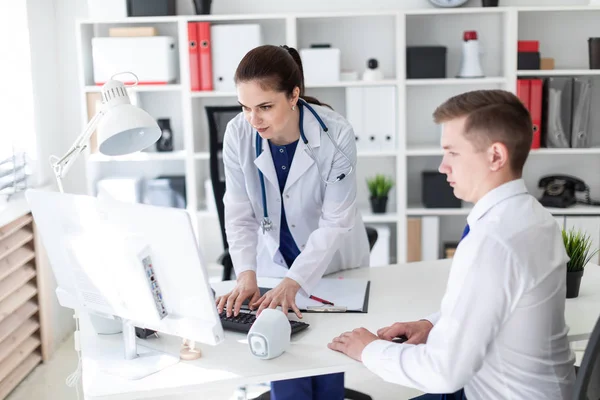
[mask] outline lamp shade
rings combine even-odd
[[[143,150],[157,141],[162,133],[155,119],[145,111],[131,104],[127,92],[123,83],[115,80],[110,80],[102,87],[102,97],[104,106],[103,115],[98,124],[97,131],[100,152],[109,156],[115,156],[128,154]]]
[[[115,156],[128,154],[143,150],[156,142],[161,137],[161,131],[157,123],[148,113],[141,109],[130,104],[120,104],[109,109],[106,114],[99,123],[97,129],[99,144],[99,151],[103,154],[111,156]]]

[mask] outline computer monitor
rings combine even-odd
[[[215,299],[209,283],[206,267],[196,241],[189,215],[185,210],[99,199],[89,196],[30,189],[25,194],[58,285],[57,292],[60,305],[78,310],[103,316],[113,316],[122,319],[125,354],[121,363],[109,372],[131,379],[141,378],[179,361],[179,356],[174,360],[163,354],[136,347],[135,327],[142,327],[201,343],[216,345],[225,338],[215,303]]]

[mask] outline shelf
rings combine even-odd
[[[408,207],[406,212],[407,216],[445,216],[468,215],[472,208],[473,207],[451,208],[424,208],[416,206],[418,207]],[[569,208],[546,208],[554,215],[600,215],[600,206],[577,205]]]
[[[600,11],[600,6],[590,5],[575,5],[573,6],[553,6],[543,7],[529,6],[517,7],[517,10],[521,12],[545,12],[568,11],[583,11],[587,12],[590,11]]]
[[[357,156],[360,157],[396,157],[398,153],[397,154],[397,150],[358,150],[357,152]]]
[[[440,156],[444,154],[440,146],[412,146],[406,150],[406,156]]]
[[[533,149],[530,151],[530,155],[600,155],[600,148],[541,148],[539,149]]]
[[[208,160],[210,157],[210,153],[208,152],[196,152],[194,155],[194,159],[197,160]]]
[[[362,218],[365,223],[396,223],[398,219],[398,215],[399,214],[395,213],[373,214],[370,210],[361,211]]]
[[[192,92],[191,93],[191,97],[194,98],[216,98],[233,97],[237,97],[237,92],[219,91],[194,91]]]
[[[380,81],[364,81],[360,80],[354,81],[346,81],[334,82],[323,84],[318,84],[306,85],[306,89],[327,88],[363,87],[378,86],[394,86],[398,84],[398,81],[394,79],[385,79]],[[237,97],[237,92],[219,91],[195,91],[190,93],[192,98],[214,98],[233,97]]]
[[[541,148],[539,149],[532,149],[530,152],[530,156],[557,155],[600,155],[600,148]],[[440,147],[432,146],[413,146],[406,150],[406,156],[440,156],[444,154]]]
[[[418,86],[441,85],[471,85],[494,84],[502,84],[506,83],[506,78],[502,77],[487,77],[483,78],[451,78],[429,79],[406,79],[406,86]]]
[[[130,86],[126,85],[126,88],[131,91],[138,92],[172,92],[181,90],[181,84],[167,84],[165,85],[142,85]],[[89,85],[84,87],[84,91],[87,93],[101,92],[103,86],[93,85]]]
[[[468,7],[446,8],[441,7],[438,8],[406,10],[405,9],[403,13],[408,16],[415,15],[434,15],[457,14],[489,14],[502,13],[509,7]]]
[[[347,81],[333,82],[325,84],[307,84],[305,89],[316,88],[333,88],[342,87],[340,88],[349,87],[360,87],[383,86],[393,86],[398,84],[398,81],[394,79],[383,79],[385,80],[373,81],[364,81],[360,80],[352,81]]]
[[[141,152],[120,156],[108,156],[96,153],[89,156],[89,162],[113,162],[124,161],[128,162],[135,161],[170,161],[185,160],[185,151],[175,151],[173,152]]]
[[[472,208],[471,207],[453,208],[425,208],[418,206],[408,206],[406,213],[407,216],[443,216],[464,215],[468,215]]]
[[[568,208],[546,208],[554,215],[600,215],[600,206],[576,205]]]
[[[555,69],[551,70],[517,70],[517,76],[569,76],[573,75],[582,76],[589,76],[600,75],[600,69],[596,70],[586,69],[572,69],[566,70]]]

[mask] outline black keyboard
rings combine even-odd
[[[220,314],[220,318],[223,328],[229,330],[245,333],[248,333],[252,325],[256,319],[255,313],[247,312],[241,310],[237,316],[226,317],[226,311],[224,311]],[[290,320],[291,330],[292,335],[307,328],[310,324],[298,321]]]

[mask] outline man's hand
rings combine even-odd
[[[283,313],[287,314],[290,308],[294,311],[298,318],[302,318],[302,315],[295,302],[296,295],[300,288],[300,285],[292,279],[288,278],[284,278],[276,287],[270,290],[257,300],[250,304],[254,307],[258,306],[257,317],[266,308],[270,308],[274,309],[281,305]]]
[[[328,348],[343,353],[356,360],[362,362],[362,353],[365,347],[372,342],[379,338],[365,328],[359,328],[354,330],[351,332],[346,332],[335,338],[328,344]]]
[[[256,273],[253,271],[243,271],[237,278],[236,286],[234,288],[231,292],[216,299],[217,308],[219,313],[222,313],[224,307],[226,307],[227,315],[229,318],[232,313],[236,316],[239,314],[242,304],[246,299],[250,298],[250,304],[260,297],[260,291],[257,284]]]
[[[377,332],[379,338],[390,341],[396,337],[404,335],[409,339],[404,343],[411,344],[417,344],[426,343],[429,333],[433,327],[432,323],[426,320],[420,320],[422,321],[417,321],[402,323],[395,323],[391,326],[379,329]]]

